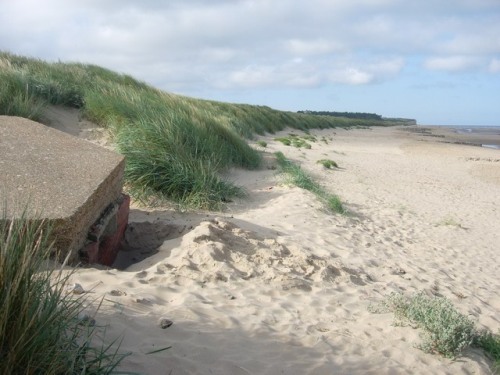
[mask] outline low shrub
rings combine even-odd
[[[452,303],[446,298],[433,296],[429,296],[423,292],[419,292],[410,296],[405,296],[400,293],[392,293],[378,305],[370,305],[369,310],[374,313],[394,312],[397,326],[409,322],[412,326],[423,329],[423,342],[417,346],[428,353],[438,353],[446,357],[455,358],[465,349],[471,345],[482,349],[486,355],[493,361],[493,369],[496,373],[500,371],[500,334],[493,334],[487,330],[478,331],[475,327],[473,321],[456,310]]]
[[[422,292],[409,297],[394,292],[388,297],[387,304],[394,313],[396,318],[401,322],[407,320],[411,323],[424,330],[423,336],[424,342],[418,346],[424,351],[433,353],[436,352],[447,357],[456,357],[464,349],[470,345],[473,341],[475,333],[474,324],[470,319],[457,311],[449,300],[439,297],[429,296]]]

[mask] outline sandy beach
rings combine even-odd
[[[96,267],[78,269],[72,279],[83,286],[90,298],[103,303],[96,317],[97,324],[106,326],[106,340],[122,339],[120,351],[133,353],[122,362],[120,369],[148,374],[490,374],[489,362],[479,349],[469,349],[455,360],[425,353],[416,347],[420,340],[419,331],[410,327],[395,326],[393,313],[376,314],[369,311],[369,306],[380,302],[392,292],[413,293],[420,291],[449,298],[458,310],[472,318],[478,326],[497,333],[500,328],[500,263],[498,255],[500,240],[500,151],[456,143],[455,134],[448,130],[431,128],[427,134],[396,127],[351,130],[335,129],[311,131],[318,139],[310,149],[297,149],[274,141],[275,137],[288,134],[293,130],[258,138],[268,143],[266,149],[254,144],[265,152],[265,167],[257,171],[232,170],[227,177],[246,189],[248,197],[229,203],[225,212],[181,212],[165,208],[152,210],[137,206],[132,209],[126,239],[127,249],[120,255],[115,268],[107,269]],[[312,193],[286,185],[275,168],[272,152],[281,151],[314,177],[323,187],[339,196],[349,212],[345,215],[327,213]],[[339,168],[329,170],[316,162],[325,158],[337,161]]]

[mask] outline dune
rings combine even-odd
[[[500,325],[499,265],[500,221],[498,201],[500,194],[500,155],[498,150],[442,142],[443,137],[426,137],[399,127],[350,130],[336,129],[311,131],[318,139],[308,150],[285,146],[273,139],[290,131],[258,138],[267,142],[265,167],[256,171],[231,170],[227,177],[246,189],[248,196],[229,203],[225,212],[180,212],[167,208],[149,209],[135,205],[132,210],[124,248],[114,268],[94,267],[78,268],[71,280],[81,285],[90,297],[89,313],[94,313],[97,305],[102,304],[95,316],[98,325],[106,327],[106,340],[121,339],[120,351],[132,353],[120,364],[120,370],[156,374],[490,374],[490,362],[479,349],[470,348],[455,360],[426,353],[416,347],[420,340],[419,331],[409,326],[395,326],[393,313],[370,313],[369,306],[380,302],[392,292],[411,293],[421,291],[449,298],[459,311],[471,317],[478,327],[498,332]],[[308,172],[326,189],[339,195],[348,211],[346,215],[328,213],[312,193],[287,185],[276,171],[271,153],[281,151]],[[327,169],[316,161],[327,158],[337,161],[339,168]]]

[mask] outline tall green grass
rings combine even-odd
[[[167,117],[152,121],[139,121],[139,127],[118,131],[116,139],[118,150],[127,157],[126,180],[136,182],[130,186],[131,192],[138,198],[146,199],[153,192],[187,206],[209,209],[220,209],[222,204],[235,196],[242,196],[244,192],[239,188],[220,178],[217,172],[231,164],[249,167],[257,166],[259,162],[258,154],[250,153],[248,159],[241,158],[247,150],[241,139],[230,140],[234,135],[229,132],[221,134],[230,139],[222,144],[209,129],[200,129],[190,135],[191,128],[183,126],[182,122]],[[216,146],[220,152],[213,153]],[[238,146],[244,149],[239,153]]]
[[[25,117],[37,121],[41,119],[42,113],[45,106],[45,101],[29,91],[29,87],[24,77],[7,74],[4,70],[0,70],[0,114],[5,115]]]
[[[84,297],[75,297],[66,293],[65,287],[69,276],[47,265],[47,261],[51,252],[48,229],[42,222],[30,222],[23,217],[9,222],[3,215],[0,222],[0,374],[108,374],[114,370],[123,357],[110,347],[94,343],[98,329],[91,324],[92,320],[82,320],[79,316],[84,307]]]
[[[50,104],[79,108],[84,117],[109,129],[118,150],[127,157],[126,182],[135,197],[146,199],[150,195],[166,198],[183,205],[205,208],[217,208],[233,196],[241,194],[241,190],[220,176],[230,167],[257,168],[260,164],[260,154],[245,142],[256,134],[273,133],[288,127],[300,129],[306,131],[313,128],[348,127],[387,124],[382,121],[357,120],[327,116],[318,116],[279,111],[263,106],[254,106],[195,99],[163,92],[133,78],[97,66],[77,63],[50,63],[0,51],[0,114],[15,115],[43,121],[43,109]]]

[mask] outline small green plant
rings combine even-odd
[[[286,174],[291,184],[311,192],[332,212],[343,214],[346,212],[339,197],[333,194],[327,192],[298,166],[286,158],[282,152],[276,152],[275,155],[279,166],[284,174]]]
[[[329,159],[320,159],[322,160],[318,160],[317,163],[322,164],[325,168],[329,169],[334,168],[338,168],[338,164],[334,161]]]
[[[383,303],[388,311],[394,312],[396,324],[402,324],[406,321],[419,328],[423,329],[423,341],[419,346],[422,350],[432,353],[438,353],[448,357],[455,357],[473,342],[475,335],[474,323],[468,318],[456,310],[450,301],[442,297],[428,296],[424,292],[420,292],[408,297],[400,293],[392,293]]]
[[[451,226],[459,228],[463,228],[462,226],[457,220],[450,216],[447,216],[437,223],[436,226]]]
[[[474,323],[468,318],[456,310],[450,301],[444,298],[435,296],[431,297],[422,292],[407,299],[401,296],[395,295],[392,299],[393,306],[395,307],[395,315],[400,319],[405,318],[424,329],[424,342],[420,345],[424,351],[431,352],[436,352],[448,357],[454,357],[471,344],[474,337]]]
[[[488,331],[484,331],[479,333],[477,337],[475,338],[474,345],[484,350],[486,354],[493,362],[493,369],[496,373],[500,373],[500,334],[493,334]]]
[[[275,140],[280,142],[287,146],[292,146],[298,148],[302,148],[311,149],[311,145],[304,139],[301,138],[295,134],[289,134],[289,137],[279,137],[275,138]]]
[[[318,141],[317,140],[317,138],[315,136],[308,134],[304,135],[303,134],[302,138],[307,141],[314,142]]]
[[[344,214],[347,212],[344,207],[341,200],[340,199],[337,195],[331,194],[327,194],[324,198],[326,206],[327,206],[330,211],[342,214]]]
[[[378,305],[370,305],[368,310],[374,313],[382,313],[393,312],[395,316],[395,324],[400,325],[408,322],[413,326],[423,329],[423,341],[418,347],[429,353],[438,353],[447,357],[454,358],[470,345],[481,348],[493,362],[493,371],[500,372],[500,335],[491,333],[487,330],[478,331],[475,327],[473,321],[456,310],[452,303],[446,298],[435,296],[429,296],[423,292],[419,292],[410,296],[405,296],[400,293],[392,293]]]
[[[286,146],[290,146],[291,144],[291,139],[286,137],[278,137],[273,140],[280,142]]]
[[[256,142],[257,144],[258,145],[264,148],[268,147],[267,146],[267,142],[263,141],[264,140],[260,140]]]

